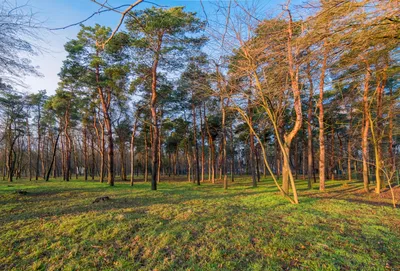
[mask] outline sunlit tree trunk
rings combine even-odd
[[[347,167],[348,179],[350,183],[352,180],[351,160],[352,158],[352,141],[351,136],[352,130],[352,126],[353,110],[351,105],[350,109],[350,113],[349,111],[350,116],[349,125],[349,129],[347,137],[348,137],[347,142]]]
[[[226,112],[224,98],[221,97],[220,102],[221,109],[222,115],[222,138],[221,142],[222,146],[222,157],[221,161],[222,163],[221,168],[223,176],[223,179],[224,189],[228,189],[227,172],[227,155],[226,144],[227,146],[226,139]]]
[[[363,101],[363,115],[362,138],[362,161],[363,167],[362,171],[363,175],[364,191],[369,192],[368,168],[368,143],[369,123],[368,116],[369,112],[368,97],[369,86],[370,74],[369,65],[367,64],[365,76],[364,80]],[[380,187],[378,190],[377,188],[377,193],[380,192]]]
[[[319,113],[318,117],[319,127],[319,149],[320,147],[319,156],[319,179],[320,185],[319,189],[324,192],[325,188],[325,145],[324,122],[324,107],[323,103],[324,99],[325,76],[327,65],[328,51],[326,46],[326,41],[324,41],[324,53],[322,65],[320,73],[319,84],[319,99],[318,103]]]
[[[231,182],[234,182],[235,166],[235,146],[234,139],[233,124],[231,123],[230,131],[231,151]]]
[[[381,176],[382,164],[382,145],[383,131],[384,133],[383,126],[383,100],[384,90],[386,82],[386,71],[384,71],[382,76],[377,83],[376,93],[377,97],[377,105],[376,126],[375,139],[376,149],[375,170],[376,180],[377,186],[376,193],[380,193],[380,190],[383,185]],[[379,190],[378,188],[379,185]]]
[[[205,137],[203,125],[203,119],[202,108],[201,106],[199,107],[200,113],[200,124],[201,142],[201,182],[204,182],[205,164]]]
[[[393,123],[395,106],[395,99],[393,96],[393,92],[392,85],[389,89],[390,101],[390,103],[388,115],[389,120],[388,135],[388,151],[390,158],[391,169],[394,173],[396,171],[396,167],[394,149],[393,133],[394,125]]]
[[[312,189],[312,183],[311,179],[314,172],[313,161],[313,150],[312,152],[313,144],[312,123],[312,118],[314,106],[313,103],[314,87],[312,78],[311,74],[311,70],[310,63],[307,63],[307,76],[309,83],[309,98],[308,103],[307,124],[307,163],[308,185],[308,189]]]

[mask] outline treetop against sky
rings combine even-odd
[[[25,78],[24,82],[27,86],[30,92],[36,92],[41,89],[46,89],[49,94],[55,93],[59,79],[58,75],[63,61],[67,54],[64,49],[65,42],[75,38],[80,29],[80,24],[63,29],[50,31],[43,31],[43,41],[39,44],[42,48],[43,52],[32,59],[33,64],[40,67],[39,70],[44,77],[29,76]],[[74,24],[86,19],[99,10],[100,6],[89,0],[30,0],[27,4],[42,22],[44,27],[51,29],[60,28]],[[213,24],[214,18],[218,12],[217,1],[200,0],[186,0],[182,1],[172,0],[155,0],[151,1],[145,1],[134,9],[144,9],[153,6],[169,7],[180,6],[184,6],[186,11],[192,12],[196,12],[198,17],[204,20],[209,19],[209,23]],[[114,29],[117,25],[120,19],[120,14],[113,12],[105,12],[96,15],[84,22],[85,25],[92,26],[98,24],[110,27]],[[260,0],[254,2],[261,12],[267,14],[271,14],[275,12],[280,12],[285,1],[281,0],[272,1],[270,0]],[[110,0],[106,3],[114,7],[124,6],[119,10],[122,10],[133,1],[127,0]],[[254,1],[235,0],[242,5],[246,5]],[[17,1],[18,6],[26,3],[22,1]],[[291,4],[299,4],[302,2],[297,0]],[[221,1],[219,2],[226,5],[229,1]],[[123,24],[120,29],[123,30],[125,26]],[[257,16],[263,17],[261,13]]]

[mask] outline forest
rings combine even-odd
[[[116,7],[119,1],[86,1],[97,11],[87,19],[57,28],[44,26],[25,5],[18,6],[8,1],[0,2],[0,205],[1,212],[0,268],[4,270],[398,270],[400,266],[400,214],[396,208],[400,198],[400,88],[399,79],[400,3],[395,0],[344,0],[289,2],[274,5],[275,10],[263,10],[263,1],[194,1],[201,11],[196,13],[183,6],[171,6],[165,1],[150,2],[141,0]],[[31,62],[31,56],[47,53],[36,45],[44,31],[59,32],[72,27],[79,29],[64,46],[66,56],[58,73],[59,81],[56,89],[25,91],[24,76],[41,76],[40,67],[47,64]],[[115,12],[119,18],[108,26],[97,23],[96,17]]]

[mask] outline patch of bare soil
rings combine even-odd
[[[99,197],[95,199],[92,203],[97,203],[105,201],[109,201],[111,199],[107,196],[102,196],[104,197]]]

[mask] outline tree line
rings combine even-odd
[[[399,74],[398,61],[400,24],[398,4],[393,1],[350,1],[322,1],[295,8],[287,5],[280,14],[261,20],[255,18],[251,9],[238,4],[221,7],[224,27],[213,28],[183,7],[153,8],[127,12],[124,31],[116,33],[106,26],[82,26],[78,36],[64,45],[67,55],[59,74],[60,82],[55,94],[49,96],[44,89],[32,95],[16,91],[12,82],[0,81],[0,151],[0,170],[4,179],[12,182],[14,178],[45,179],[62,177],[65,181],[82,176],[86,180],[99,180],[113,186],[116,180],[129,181],[132,186],[136,180],[150,181],[153,191],[163,178],[185,175],[188,180],[199,185],[203,182],[221,182],[226,190],[237,175],[250,175],[255,187],[263,175],[271,177],[281,193],[293,203],[298,203],[296,179],[306,179],[310,189],[318,182],[320,191],[325,190],[326,179],[361,180],[367,193],[373,185],[377,194],[386,186],[392,187],[398,180]],[[223,52],[216,57],[210,50],[210,41],[219,41]]]

